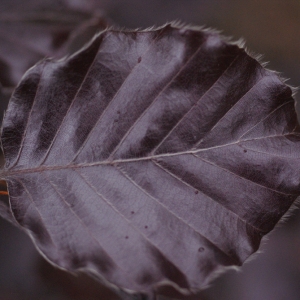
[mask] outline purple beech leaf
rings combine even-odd
[[[291,91],[274,72],[265,69],[239,46],[223,39],[215,32],[171,25],[157,29],[130,32],[109,30],[100,34],[82,51],[64,60],[45,59],[26,73],[12,96],[3,122],[2,141],[6,162],[2,176],[7,180],[12,211],[16,220],[28,233],[41,253],[53,264],[69,271],[83,270],[110,284],[128,292],[150,294],[160,292],[169,286],[184,294],[193,293],[206,286],[218,271],[230,266],[239,266],[258,249],[262,237],[272,229],[299,195],[300,174],[299,170],[300,134]]]
[[[5,5],[0,14],[0,65],[1,69],[0,76],[0,82],[5,86],[15,86],[19,81],[27,69],[45,57],[52,57],[59,58],[78,50],[89,41],[95,33],[106,28],[107,24],[101,15],[96,9],[89,11],[79,11],[73,7],[69,1],[64,1],[59,5],[54,5],[46,2],[40,7],[41,1],[34,0],[28,4],[31,10],[23,9],[20,10],[20,1],[15,1],[7,8]]]

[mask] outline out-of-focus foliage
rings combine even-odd
[[[86,11],[75,5],[70,1],[65,1],[59,6],[57,2],[36,0],[34,1],[4,1],[0,3],[0,81],[3,86],[15,86],[19,81],[27,69],[43,58],[48,57],[60,58],[65,55],[69,55],[80,49],[84,44],[88,42],[95,33],[103,29],[108,25],[102,17],[99,10],[88,6],[88,2],[82,7],[86,7]]]

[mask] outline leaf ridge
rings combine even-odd
[[[83,221],[69,204],[64,198],[63,196],[57,189],[53,183],[48,177],[45,173],[44,176],[44,177],[46,180],[54,190],[59,197],[66,206],[72,213],[89,235],[99,246],[105,255],[107,255],[116,266],[124,272],[127,273],[122,267],[118,265],[114,259],[107,253],[101,245],[99,241],[89,229],[86,225],[84,221]]]
[[[263,122],[267,119],[274,113],[278,110],[285,106],[286,105],[291,104],[289,103],[294,103],[294,100],[290,100],[290,101],[285,102],[277,107],[272,111],[264,118],[262,119],[254,125],[248,130],[239,137],[239,139],[241,139],[247,134],[253,130],[254,130],[256,126],[257,126]]]
[[[171,134],[180,124],[188,114],[191,111],[196,107],[199,103],[214,87],[222,78],[223,76],[238,59],[242,54],[237,54],[237,55],[233,60],[223,72],[207,90],[190,108],[178,121],[170,130],[167,134],[162,140],[151,152],[152,155],[155,154],[155,153],[158,149]]]
[[[112,99],[111,99],[106,107],[98,118],[97,122],[95,123],[89,133],[86,137],[81,146],[70,162],[70,163],[74,162],[76,158],[80,155],[81,152],[84,148],[90,137],[92,133],[95,129],[100,121],[102,117],[106,112],[109,107],[111,106],[114,101],[114,100],[119,93],[133,71],[139,64],[138,61],[130,71],[127,76],[114,95]],[[163,32],[163,30],[150,42],[148,47],[143,54],[143,56],[146,55],[153,44],[160,36]]]
[[[35,208],[38,214],[40,219],[44,226],[44,228],[47,232],[50,238],[52,243],[55,247],[57,250],[58,248],[58,247],[54,241],[52,235],[46,226],[45,222],[40,211],[35,203],[31,194],[28,189],[27,189],[25,184],[21,181],[21,179],[14,178],[14,180],[18,181],[23,187],[29,198],[32,204]],[[20,223],[17,220],[18,224]]]
[[[141,114],[127,131],[122,138],[118,144],[112,152],[109,157],[108,160],[112,158],[122,144],[126,138],[128,136],[135,126],[142,118],[151,108],[159,98],[173,82],[181,73],[187,66],[191,61],[199,52],[207,40],[205,39],[199,46],[195,51],[189,58],[171,78],[168,82],[166,82],[164,86],[161,90],[155,97],[149,105]]]
[[[31,108],[27,119],[26,126],[23,133],[22,138],[20,145],[19,151],[17,156],[15,162],[9,169],[11,169],[16,166],[19,161],[20,158],[23,150],[24,141],[26,136],[29,125],[30,118],[33,112],[33,109],[36,102],[38,92],[40,88],[40,85],[41,81],[45,68],[45,66],[46,62],[44,61],[42,65],[43,67],[40,73],[39,81],[38,82],[35,95],[33,100]]]
[[[75,170],[74,170],[84,181],[87,185],[94,193],[102,198],[104,202],[120,216],[141,236],[142,236],[143,239],[152,246],[168,261],[177,269],[180,270],[180,269],[176,264],[169,260],[163,252],[145,235],[135,226],[134,226],[132,222],[121,213],[110,201],[96,190],[96,189],[89,181],[84,175],[79,172]],[[123,176],[125,176],[124,173]]]
[[[202,234],[185,221],[185,220],[178,216],[178,215],[168,208],[161,202],[157,199],[151,195],[144,189],[132,178],[127,174],[124,173],[121,169],[116,166],[115,166],[128,180],[145,194],[156,202],[161,206],[169,213],[171,214],[184,224],[190,228],[195,232],[205,239],[217,249],[226,255],[230,260],[235,262],[236,264],[236,260],[231,256],[223,250],[219,248],[216,244],[207,237]]]
[[[58,129],[47,151],[44,157],[44,158],[40,164],[40,166],[43,165],[48,156],[61,129],[64,122],[67,117],[67,116],[70,111],[76,100],[78,95],[82,89],[83,86],[86,81],[87,78],[96,59],[98,55],[98,53],[104,38],[107,38],[110,34],[111,36],[111,32],[110,32],[99,42],[98,49],[95,54],[95,56],[88,68],[85,75],[76,92],[76,93],[71,101],[71,102],[67,111],[64,116]],[[100,38],[100,37],[101,36],[97,37]]]
[[[188,186],[194,190],[197,190],[208,198],[215,203],[216,203],[221,206],[227,211],[231,214],[235,216],[242,222],[246,225],[250,227],[255,231],[259,232],[260,233],[265,233],[262,229],[258,228],[255,226],[249,223],[233,211],[228,208],[221,203],[217,201],[210,196],[205,193],[201,190],[198,189],[187,182],[173,173],[168,170],[161,165],[158,161],[154,160],[153,161],[154,165],[155,164],[164,171],[171,176],[187,186]]]
[[[251,151],[253,152],[262,154],[272,156],[283,158],[292,158],[289,156],[287,156],[274,153],[269,153],[258,150],[244,146],[243,146],[247,151]],[[300,157],[296,157],[293,159],[299,160],[300,158]]]
[[[231,174],[241,179],[263,188],[269,190],[273,192],[287,196],[298,196],[295,194],[288,194],[272,188],[266,186],[253,181],[232,171],[229,170],[211,161],[198,156],[195,154],[191,154],[195,157],[201,160],[206,163],[221,169],[226,172]]]
[[[217,126],[225,117],[230,112],[234,110],[237,105],[239,105],[243,99],[245,99],[248,94],[257,87],[257,86],[262,80],[266,78],[267,77],[263,77],[259,79],[236,103],[227,111],[225,113],[214,125],[200,140],[195,143],[192,149],[196,149],[201,143],[203,141],[205,137],[207,137],[209,133],[213,131]]]

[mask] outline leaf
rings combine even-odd
[[[9,208],[4,202],[0,201],[0,216],[1,216],[5,219],[9,221],[11,223],[16,226],[18,226],[18,222],[17,224],[14,218],[10,209]]]
[[[225,267],[242,264],[259,246],[261,238],[274,227],[299,194],[300,175],[299,170],[300,136],[291,89],[273,72],[265,69],[243,49],[221,38],[217,33],[190,28],[167,25],[158,29],[128,32],[108,31],[99,34],[87,48],[65,60],[44,60],[26,73],[12,97],[3,123],[2,140],[6,163],[3,175],[7,180],[12,210],[16,219],[32,238],[40,252],[53,264],[70,271],[83,270],[122,290],[147,294],[163,292],[168,286],[186,294],[193,293],[206,286],[216,273]]]
[[[78,50],[97,32],[107,27],[107,24],[97,10],[81,11],[71,5],[72,1],[63,1],[59,4],[54,1],[29,1],[24,9],[23,2],[19,0],[11,2],[10,5],[0,4],[1,11],[0,18],[0,65],[1,69],[0,76],[0,82],[5,86],[15,86],[19,81],[27,69],[45,57],[54,57],[58,58],[68,54],[73,53]]]

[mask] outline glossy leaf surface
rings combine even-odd
[[[101,34],[83,51],[68,59],[59,61],[45,60],[27,72],[11,99],[2,129],[2,140],[6,162],[4,176],[7,180],[13,214],[20,225],[24,227],[45,257],[55,264],[70,271],[82,269],[123,289],[150,294],[169,284],[184,293],[197,291],[207,284],[216,272],[226,266],[240,265],[258,248],[262,236],[272,229],[299,194],[300,175],[299,171],[300,135],[291,90],[273,72],[266,70],[242,49],[221,39],[216,33],[167,25],[160,29],[136,32],[124,32],[108,31]]]

